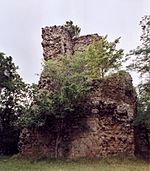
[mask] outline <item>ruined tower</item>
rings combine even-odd
[[[61,55],[71,55],[75,53],[76,52],[80,52],[84,51],[87,46],[94,41],[100,40],[101,38],[102,37],[97,34],[94,34],[88,35],[72,38],[69,33],[64,26],[53,26],[49,27],[47,26],[44,28],[42,28],[42,38],[43,40],[41,44],[42,44],[43,50],[43,56],[45,61],[51,59],[55,60],[61,57]],[[39,83],[39,87],[40,89],[42,88],[49,89],[47,88],[51,86],[47,84],[48,80],[44,75],[44,73],[42,72]]]
[[[117,155],[124,153],[130,155],[134,155],[134,133],[132,123],[136,107],[136,97],[135,95],[131,77],[128,73],[124,72],[121,72],[114,74],[101,82],[91,82],[95,87],[91,92],[87,94],[87,101],[81,103],[81,105],[87,109],[84,115],[77,117],[73,117],[68,121],[64,130],[63,136],[59,145],[59,157],[64,158],[75,159],[83,157],[93,158],[98,157]],[[42,28],[42,34],[43,42],[42,40],[43,52],[44,60],[52,59],[56,59],[60,57],[60,55],[68,55],[73,54],[77,51],[83,51],[85,47],[95,40],[99,40],[102,38],[97,34],[82,36],[75,38],[71,38],[67,30],[62,26],[55,26],[49,27]],[[56,137],[55,130],[51,130],[48,126],[46,129],[30,129],[26,128],[22,130],[20,137],[21,150],[21,154],[28,157],[43,158],[55,158],[55,151]],[[39,84],[39,88],[43,88],[48,84],[42,75]]]
[[[55,59],[59,57],[59,55],[64,55],[64,54],[68,55],[73,54],[78,51],[83,51],[87,45],[88,45],[94,41],[95,40],[100,40],[101,38],[102,37],[97,34],[94,34],[90,35],[82,36],[74,38],[71,37],[69,33],[65,28],[64,26],[55,26],[51,27],[48,27],[42,28],[42,36],[43,40],[42,43],[44,60],[53,59]]]

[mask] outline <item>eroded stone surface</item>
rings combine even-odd
[[[82,104],[82,108],[86,108],[86,113],[80,116],[72,118],[66,122],[66,125],[62,135],[58,150],[59,152],[58,157],[63,158],[76,159],[82,157],[90,157],[90,158],[111,156],[114,155],[118,155],[122,153],[125,153],[129,155],[134,155],[134,131],[132,126],[132,122],[135,111],[136,105],[136,99],[133,88],[131,80],[126,80],[126,76],[130,75],[126,73],[123,78],[116,74],[113,75],[102,82],[90,92],[87,96],[87,101]],[[33,156],[39,158],[55,158],[56,133],[53,129],[47,128],[40,130],[34,129],[29,131],[26,127],[22,132],[20,139],[21,153],[25,156]],[[121,84],[120,90],[118,90],[120,82]],[[130,91],[130,94],[126,94],[127,91]],[[111,83],[112,80],[116,80],[115,81]]]
[[[47,27],[47,26],[44,28],[42,28],[42,36],[43,40],[42,43],[44,60],[53,59],[59,58],[61,54],[62,55],[68,55],[72,54],[77,51],[83,51],[87,45],[88,45],[94,41],[95,40],[99,40],[102,38],[97,34],[87,35],[74,38],[71,38],[69,33],[63,26],[59,26]]]
[[[83,157],[91,157],[91,158],[107,156],[118,155],[122,153],[125,153],[129,155],[134,155],[134,135],[132,123],[136,107],[136,99],[132,83],[132,78],[127,72],[120,72],[109,77],[102,81],[91,81],[89,84],[94,88],[87,94],[86,101],[81,104],[80,108],[85,108],[84,113],[78,116],[67,119],[59,144],[57,140],[56,132],[48,126],[44,129],[23,129],[20,138],[20,153],[24,156],[38,158],[53,158],[57,156],[55,154],[56,144],[58,145],[58,158],[64,158],[75,159]],[[96,34],[84,36],[72,39],[63,26],[55,26],[53,27],[46,27],[42,29],[42,36],[43,40],[42,44],[44,53],[44,60],[59,58],[61,54],[72,54],[77,51],[83,51],[85,47],[95,40],[99,40],[101,37]],[[42,75],[39,84],[40,89],[44,88],[48,89],[55,86],[45,78]]]

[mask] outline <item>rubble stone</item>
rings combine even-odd
[[[136,97],[135,95],[131,76],[125,72],[119,72],[108,77],[101,82],[91,81],[90,83],[94,88],[87,95],[87,100],[82,104],[82,108],[86,108],[86,112],[82,115],[77,116],[68,121],[64,129],[62,138],[59,147],[59,152],[58,157],[60,158],[75,159],[83,157],[93,158],[111,156],[123,153],[133,156],[134,154],[134,131],[132,125],[133,118],[136,110]],[[70,55],[78,51],[83,51],[87,45],[96,40],[102,39],[98,34],[96,34],[83,36],[72,39],[66,29],[62,26],[54,26],[52,27],[46,27],[42,29],[42,36],[43,40],[42,43],[44,60],[59,58],[62,54]],[[32,129],[24,128],[20,136],[20,153],[24,156],[38,158],[55,158],[56,135],[56,132],[47,127],[44,129]],[[42,89],[43,87],[49,89],[49,84],[42,74],[39,83],[39,88]]]

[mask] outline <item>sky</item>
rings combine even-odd
[[[124,48],[126,53],[130,50],[136,48],[139,44],[140,37],[141,33],[141,29],[139,25],[142,16],[150,13],[150,0],[0,0],[0,52],[4,52],[8,56],[12,56],[16,65],[19,66],[19,73],[23,78],[25,82],[30,83],[37,83],[40,77],[36,74],[40,74],[42,70],[42,63],[43,59],[42,52],[43,54],[41,43],[42,40],[41,35],[41,28],[47,26],[59,25],[63,25],[67,20],[71,20],[81,28],[81,35],[96,33],[103,36],[108,34],[108,39],[111,41],[119,37],[121,37],[120,43],[119,47]],[[132,73],[133,81],[136,85],[138,81],[136,73]]]

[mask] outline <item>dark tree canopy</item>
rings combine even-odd
[[[141,44],[135,49],[131,51],[130,52],[129,56],[133,58],[133,59],[132,63],[127,67],[130,69],[136,71],[140,74],[142,82],[138,85],[138,106],[137,115],[134,121],[134,125],[135,125],[137,130],[140,130],[135,134],[137,140],[138,138],[137,154],[139,154],[145,157],[148,156],[149,159],[150,143],[150,15],[147,15],[141,18],[143,19],[140,21],[140,25],[142,30],[141,39]],[[146,149],[143,153],[142,149]]]
[[[128,67],[129,68],[136,71],[140,74],[142,78],[142,82],[140,83],[138,87],[139,93],[139,110],[140,114],[138,116],[137,120],[139,124],[142,123],[140,124],[150,125],[150,15],[147,15],[141,18],[143,19],[140,21],[140,25],[142,30],[141,40],[141,44],[135,49],[129,52],[131,53],[128,55],[134,58],[132,62]]]
[[[17,68],[13,62],[11,57],[6,57],[4,53],[0,53],[0,153],[7,154],[13,153],[17,150],[17,146],[18,136],[19,130],[17,126],[18,119],[22,114],[25,108],[26,103],[26,90],[27,86],[22,80],[20,76],[17,72]]]

